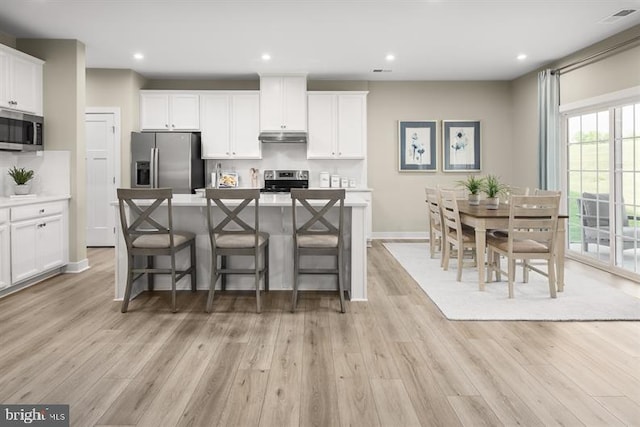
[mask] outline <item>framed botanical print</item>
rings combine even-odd
[[[481,166],[480,162],[481,156],[481,142],[480,121],[462,120],[444,120],[442,128],[443,154],[443,171],[448,172],[462,172],[481,171]]]
[[[399,121],[399,171],[404,172],[434,172],[437,170],[436,141],[436,121]]]

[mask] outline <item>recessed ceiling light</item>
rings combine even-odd
[[[141,53],[134,53],[134,56],[133,54],[134,59],[139,60],[140,60],[144,59],[144,55]]]
[[[387,54],[385,58],[388,61],[393,61],[395,60],[395,56],[392,54]]]
[[[525,54],[519,54],[517,57],[517,59],[521,61],[526,59],[527,57],[527,55]]]
[[[264,53],[261,58],[265,61],[269,61],[271,59],[271,55],[267,53]]]

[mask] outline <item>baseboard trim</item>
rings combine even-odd
[[[66,265],[64,269],[64,273],[76,274],[79,273],[83,272],[89,269],[90,268],[88,259],[86,258],[82,260],[77,262],[71,262]]]
[[[414,232],[372,232],[372,239],[376,240],[385,239],[406,239],[410,240],[421,239],[421,240],[428,239],[429,236],[427,232],[421,231]]]

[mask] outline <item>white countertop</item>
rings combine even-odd
[[[259,202],[261,207],[291,207],[291,198],[289,194],[283,193],[262,193]],[[172,206],[177,207],[202,206],[206,206],[206,199],[197,194],[174,194],[172,200]],[[358,195],[357,191],[347,193],[345,201],[345,207],[366,207],[368,204],[365,199]],[[322,206],[326,203],[321,200],[317,201],[310,201],[310,204],[316,206]],[[230,200],[228,205],[232,206],[241,202]],[[118,201],[114,201],[111,205],[117,205]],[[148,204],[152,202],[150,200]]]
[[[4,208],[8,208],[25,205],[36,204],[59,201],[64,200],[68,200],[71,198],[70,195],[42,196],[39,195],[35,197],[16,198],[6,197],[0,197],[0,209]]]

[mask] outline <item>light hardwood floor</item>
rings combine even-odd
[[[291,426],[296,425],[337,426],[342,425],[381,426],[580,425],[601,426],[640,425],[640,322],[453,322],[446,319],[378,241],[369,250],[369,303],[347,303],[347,314],[340,314],[337,295],[329,293],[302,293],[297,314],[289,313],[290,293],[272,291],[265,296],[263,314],[255,314],[255,296],[250,293],[216,293],[213,314],[204,313],[205,293],[178,293],[178,313],[172,315],[167,293],[146,293],[131,302],[129,312],[121,315],[118,303],[113,301],[113,249],[89,249],[91,270],[77,275],[62,275],[0,300],[0,403],[69,403],[73,426]],[[583,268],[569,262],[569,268]]]

